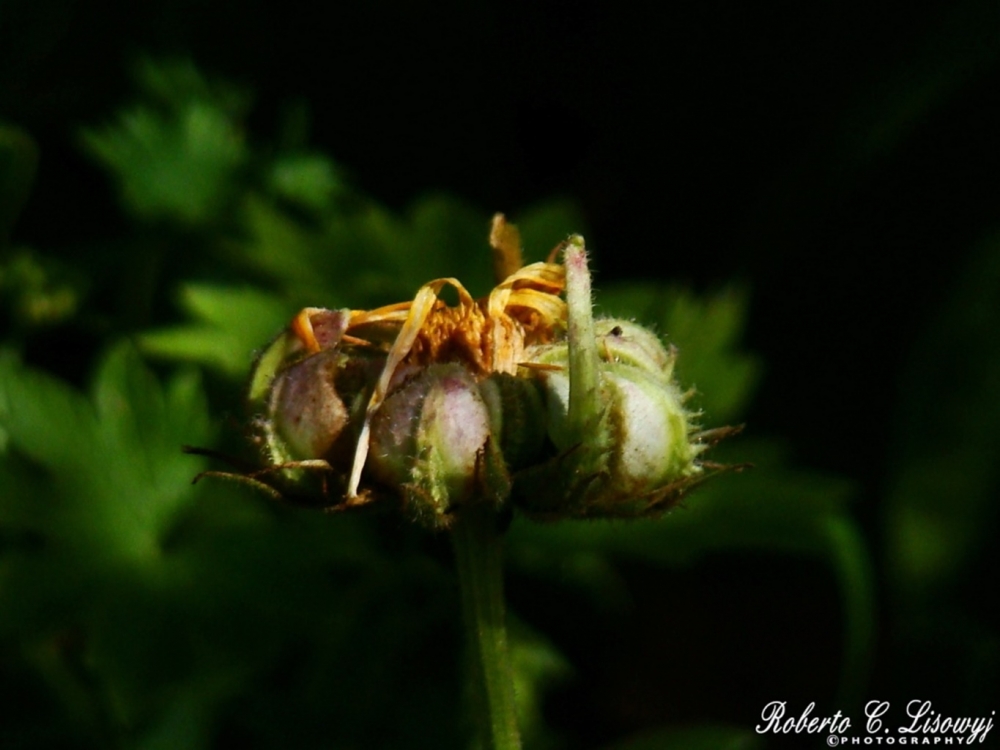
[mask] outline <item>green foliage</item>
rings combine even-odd
[[[50,532],[69,548],[80,545],[82,554],[108,559],[115,565],[120,558],[141,560],[156,554],[159,543],[186,492],[182,489],[191,467],[175,449],[179,440],[206,438],[206,406],[195,373],[189,372],[177,376],[162,390],[129,349],[121,346],[108,354],[98,372],[90,400],[45,374],[26,370],[8,356],[0,364],[3,386],[0,395],[0,414],[10,445],[34,463],[45,468],[54,491],[68,499],[39,506],[38,498],[11,493],[4,509],[19,518],[40,510],[44,527],[31,530]],[[145,498],[123,509],[122,498]]]
[[[122,111],[115,124],[84,131],[83,140],[86,148],[112,169],[120,188],[124,207],[140,219],[174,221],[182,225],[196,225],[212,218],[231,198],[239,169],[247,163],[248,155],[238,121],[249,103],[247,96],[230,85],[209,84],[189,61],[159,65],[145,60],[136,69],[138,82],[147,97],[147,103]]]
[[[139,340],[142,350],[154,356],[195,363],[218,369],[235,380],[246,377],[251,365],[251,353],[274,335],[295,311],[292,306],[271,294],[251,287],[235,288],[206,284],[188,283],[180,289],[180,307],[197,322],[149,332],[140,336]]]

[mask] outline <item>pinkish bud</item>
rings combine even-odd
[[[409,508],[419,521],[431,526],[447,525],[449,512],[456,506],[482,497],[487,474],[485,463],[489,459],[491,434],[490,415],[476,381],[461,364],[449,363],[428,366],[389,395],[372,420],[371,441],[366,472],[377,482],[392,488],[402,488]]]

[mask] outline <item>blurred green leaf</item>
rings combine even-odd
[[[456,277],[475,295],[484,295],[493,285],[488,237],[489,218],[457,199],[433,194],[418,201],[400,218],[370,202],[359,200],[341,211],[331,209],[323,215],[321,227],[304,224],[259,196],[250,195],[245,202],[242,217],[246,230],[246,241],[230,249],[234,260],[266,275],[303,305],[365,309],[411,299],[421,285],[437,277]]]
[[[241,118],[248,111],[252,98],[247,90],[219,77],[207,78],[190,58],[159,59],[145,57],[138,60],[131,71],[140,92],[158,107],[170,111],[180,111],[193,102],[208,103],[233,118]]]
[[[269,186],[274,194],[299,206],[318,214],[331,209],[333,198],[345,189],[342,175],[330,159],[321,154],[307,153],[295,153],[276,157],[270,168],[268,179]]]
[[[488,219],[457,199],[432,195],[415,203],[405,217],[397,217],[371,203],[362,203],[344,211],[328,213],[321,230],[306,227],[262,200],[251,198],[246,204],[246,220],[250,239],[241,255],[297,295],[314,297],[312,304],[333,305],[323,298],[345,300],[336,304],[358,308],[372,307],[412,298],[419,286],[438,276],[457,276],[476,294],[490,288],[490,257],[487,239],[489,228]]]
[[[273,295],[250,287],[232,288],[212,285],[188,283],[180,291],[180,304],[192,318],[193,322],[170,328],[147,332],[138,337],[139,347],[148,354],[168,359],[195,363],[220,370],[234,379],[246,378],[252,366],[254,353],[280,332],[294,313],[294,306]]]
[[[603,521],[550,524],[519,522],[512,527],[510,549],[512,560],[527,565],[533,575],[545,575],[546,569],[564,576],[569,562],[580,556],[598,552],[670,566],[688,565],[711,552],[740,549],[770,550],[778,552],[824,556],[828,553],[827,519],[841,515],[853,489],[848,481],[786,467],[786,453],[776,443],[742,438],[732,450],[755,467],[738,475],[720,476],[705,484],[678,508],[657,521],[630,523]]]
[[[22,129],[0,122],[0,251],[6,246],[13,224],[30,192],[38,162],[38,149],[33,139]]]
[[[207,407],[198,375],[190,370],[183,371],[169,380],[163,387],[143,364],[131,346],[123,345],[112,350],[102,362],[96,377],[92,396],[99,421],[104,460],[91,469],[108,502],[108,520],[121,530],[123,498],[143,498],[131,512],[134,516],[135,534],[149,536],[149,545],[161,545],[179,509],[192,499],[186,483],[190,482],[191,460],[177,449],[186,442],[203,442],[208,434]],[[114,499],[108,491],[107,476],[115,476]]]
[[[18,248],[6,259],[0,259],[0,300],[7,306],[14,321],[24,327],[48,325],[65,321],[77,312],[83,293],[83,281],[64,265],[26,249]]]
[[[0,423],[7,434],[11,448],[44,468],[60,490],[58,497],[41,498],[15,495],[10,501],[18,504],[35,503],[48,531],[69,546],[87,551],[97,559],[120,554],[141,558],[155,555],[181,503],[190,495],[186,487],[192,464],[177,448],[183,443],[204,441],[207,431],[206,409],[197,379],[190,373],[179,375],[162,389],[128,346],[120,346],[105,356],[95,381],[92,401],[45,373],[24,369],[9,355],[0,360]]]
[[[135,216],[148,220],[171,220],[184,225],[197,225],[216,219],[219,213],[233,198],[234,176],[250,157],[238,123],[248,99],[235,88],[225,84],[208,84],[190,62],[156,63],[145,61],[139,64],[137,78],[146,102],[122,111],[114,124],[83,130],[83,145],[110,170],[121,190],[123,202]]]
[[[0,357],[0,423],[12,445],[38,463],[71,471],[83,470],[93,459],[93,445],[98,427],[92,407],[74,389],[53,377],[41,372],[28,372],[20,364],[11,352],[4,352]]]
[[[325,241],[320,231],[299,221],[262,196],[252,193],[244,199],[239,218],[245,232],[243,240],[229,249],[234,263],[243,264],[273,280],[282,287],[304,295],[313,295],[323,288],[325,275],[330,272],[330,266],[339,267],[339,253]],[[329,265],[324,268],[318,259],[325,257]]]
[[[1000,418],[1000,404],[995,386],[1000,380],[1000,351],[993,343],[1000,328],[1000,236],[994,235],[983,242],[952,287],[927,332],[915,348],[900,393],[893,465],[885,515],[889,546],[888,554],[894,583],[903,593],[924,595],[960,579],[967,565],[993,541],[988,535],[998,516],[996,500],[1000,471],[1000,457],[994,429]]]
[[[558,683],[566,679],[571,673],[571,666],[550,641],[515,618],[508,616],[508,621],[514,676],[515,698],[517,706],[518,722],[524,744],[533,748],[558,747],[558,741],[546,725],[542,710],[544,693]]]
[[[0,569],[0,631],[6,636],[19,635],[42,655],[50,652],[44,643],[66,628],[83,627],[94,639],[87,643],[92,666],[75,666],[69,654],[45,657],[47,680],[75,714],[99,728],[117,720],[103,715],[113,702],[129,715],[153,694],[128,688],[119,702],[78,675],[100,662],[129,663],[143,674],[162,658],[155,649],[166,642],[162,627],[169,623],[154,607],[144,624],[143,604],[159,584],[164,547],[181,512],[195,496],[190,485],[192,462],[178,451],[181,441],[203,441],[207,430],[206,411],[197,379],[191,374],[181,374],[163,387],[144,369],[132,349],[124,345],[109,352],[100,366],[91,399],[44,374],[24,367],[7,356],[0,367],[0,422],[9,435],[9,452],[0,463],[0,484],[14,487],[4,498],[0,531],[26,540],[5,550]],[[129,624],[127,632],[115,631],[113,657],[102,656],[100,633],[107,631],[107,623]],[[24,458],[35,465],[29,472]],[[95,667],[108,679],[103,667]]]
[[[186,225],[199,224],[214,218],[230,197],[231,174],[244,163],[247,155],[240,134],[223,114],[206,104],[192,104],[171,119],[150,110],[138,108],[122,115],[116,125],[84,132],[84,143],[91,152],[107,164],[116,175],[125,204],[136,216],[146,219],[170,219]]]

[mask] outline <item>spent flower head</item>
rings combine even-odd
[[[672,373],[677,351],[664,345],[656,334],[629,320],[593,318],[589,271],[582,237],[572,236],[543,262],[522,267],[518,230],[497,214],[490,235],[498,284],[487,297],[475,300],[456,278],[437,279],[421,286],[413,300],[368,311],[307,308],[260,354],[251,379],[250,395],[255,436],[263,449],[265,469],[236,477],[282,497],[293,487],[307,486],[335,510],[364,506],[386,496],[400,499],[412,518],[431,528],[449,527],[459,507],[480,503],[499,509],[512,505],[537,518],[638,517],[658,513],[675,505],[690,489],[725,467],[702,460],[704,450],[736,429],[700,430]],[[458,293],[458,305],[448,306],[439,296],[448,285]]]

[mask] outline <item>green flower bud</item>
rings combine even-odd
[[[282,371],[312,353],[335,348],[339,345],[350,319],[350,310],[332,310],[316,308],[307,308],[294,320],[292,325],[267,345],[256,359],[251,373],[248,396],[251,407],[257,409],[264,408],[275,379]],[[299,327],[308,326],[308,338],[312,346],[307,346]]]
[[[546,512],[550,502],[554,511],[567,510],[567,515],[612,516],[641,514],[653,503],[660,503],[659,491],[701,471],[695,459],[704,447],[691,442],[691,413],[685,409],[683,395],[674,383],[664,377],[661,369],[650,370],[630,364],[602,361],[598,366],[599,383],[595,401],[601,406],[585,427],[586,437],[582,440],[569,416],[571,382],[568,370],[541,372],[539,376],[547,405],[549,435],[559,454],[536,479],[543,483],[553,481],[562,490],[538,492],[535,500],[528,503],[528,511],[540,502],[539,511]],[[568,345],[551,348],[543,359],[549,363],[568,360]]]
[[[670,382],[677,353],[674,347],[666,348],[655,333],[631,321],[611,318],[595,320],[594,327],[598,345],[598,354],[603,361],[633,366],[657,376],[666,382]]]
[[[705,466],[696,459],[709,446],[700,441],[693,414],[684,407],[685,395],[672,379],[676,350],[666,347],[654,333],[626,319],[592,320],[589,276],[581,238],[571,238],[566,251],[569,322],[567,340],[530,349],[525,355],[534,364],[547,407],[549,436],[557,455],[545,463],[517,474],[514,486],[514,501],[529,514],[545,517],[634,517],[656,513],[674,506],[686,492],[706,476]]]
[[[265,464],[280,477],[279,484],[294,490],[295,495],[339,495],[343,490],[342,476],[349,468],[358,425],[374,380],[384,365],[385,354],[375,349],[343,346],[342,339],[350,314],[349,310],[309,309],[308,314],[274,340],[261,354],[252,373],[249,395],[250,407],[255,412],[252,425],[264,452]],[[297,329],[297,325],[308,325],[307,334]],[[322,470],[323,476],[316,479],[317,470]]]
[[[269,399],[274,431],[287,452],[287,460],[323,458],[328,456],[337,440],[347,427],[348,411],[336,389],[336,372],[341,359],[337,350],[330,349],[311,356],[287,368],[275,378]]]
[[[507,494],[507,481],[503,460],[491,439],[490,412],[476,381],[461,363],[429,365],[390,394],[372,419],[370,448],[366,470],[373,480],[390,488],[402,489],[408,509],[419,522],[431,527],[448,526],[451,511],[462,504],[473,501],[500,502]]]

